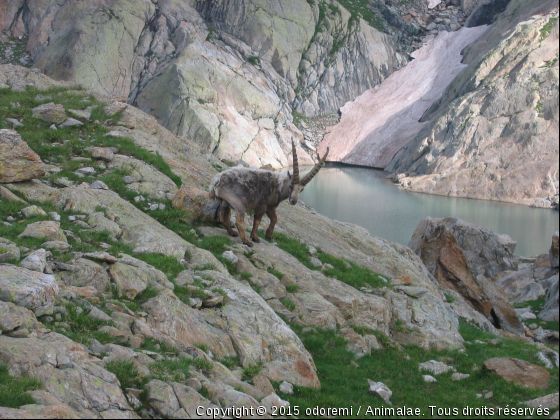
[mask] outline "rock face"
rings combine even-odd
[[[464,51],[464,61],[470,65],[455,78],[443,96],[427,110],[421,121],[430,123],[399,152],[385,169],[394,173],[401,185],[408,190],[443,195],[505,201],[550,208],[556,205],[559,188],[558,103],[559,74],[558,69],[558,22],[553,20],[557,15],[557,3],[553,1],[531,2],[512,0],[505,11],[478,41]]]
[[[509,382],[514,382],[519,385],[523,386],[527,388],[546,389],[550,386],[549,380],[551,374],[544,368],[519,359],[511,358],[493,358],[485,361],[483,365],[484,369],[495,373]]]
[[[17,132],[5,129],[0,129],[0,183],[7,183],[25,181],[37,178],[43,177],[45,173],[44,165],[39,156],[32,150],[28,146]]]
[[[476,310],[492,321],[495,326],[508,332],[524,335],[523,329],[512,306],[504,297],[502,292],[489,279],[498,272],[508,268],[518,267],[513,254],[515,243],[506,235],[497,235],[456,218],[440,219],[425,218],[419,225],[412,236],[409,246],[422,260],[428,269],[441,285],[458,293]],[[490,257],[486,261],[483,256]]]

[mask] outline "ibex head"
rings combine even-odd
[[[304,188],[318,172],[325,163],[325,161],[329,152],[328,146],[325,154],[308,174],[300,181],[299,174],[299,168],[298,164],[297,155],[294,142],[292,137],[293,172],[291,187],[291,191],[289,199],[289,203],[292,205],[296,205],[299,198],[299,194],[304,190]]]

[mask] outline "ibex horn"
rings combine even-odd
[[[299,183],[300,182],[299,173],[299,169],[297,155],[295,145],[292,137],[292,145],[293,165],[293,171],[292,184],[294,185]]]
[[[308,174],[302,179],[301,184],[303,186],[307,185],[311,180],[318,172],[325,163],[327,157],[329,152],[328,146],[325,154]]]

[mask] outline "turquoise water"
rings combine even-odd
[[[388,174],[379,170],[346,166],[328,166],[321,169],[314,179],[307,185],[300,198],[318,212],[328,217],[342,221],[354,223],[367,229],[374,235],[400,244],[407,245],[415,229],[421,220],[428,216],[435,217],[457,217],[486,228],[497,233],[507,234],[517,242],[516,255],[529,256],[547,253],[550,247],[553,233],[559,229],[559,213],[555,210],[537,209],[519,205],[490,201],[447,197],[425,194],[406,192],[385,178]]]

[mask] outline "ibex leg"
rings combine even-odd
[[[276,222],[277,222],[277,216],[275,212],[275,210],[270,210],[266,212],[266,213],[270,220],[270,223],[268,228],[266,232],[265,238],[270,241],[271,239],[272,241],[272,236]]]
[[[237,237],[238,233],[233,230],[230,225],[230,220],[231,208],[227,202],[223,201],[221,205],[221,221],[230,236]]]
[[[258,227],[265,213],[265,210],[256,210],[254,216],[254,221],[252,230],[250,238],[255,242],[260,242],[260,238],[258,236]]]
[[[240,238],[241,236],[242,241],[245,245],[252,246],[253,244],[247,237],[244,228],[244,224],[245,212],[237,211],[236,212],[236,224],[239,234]]]

